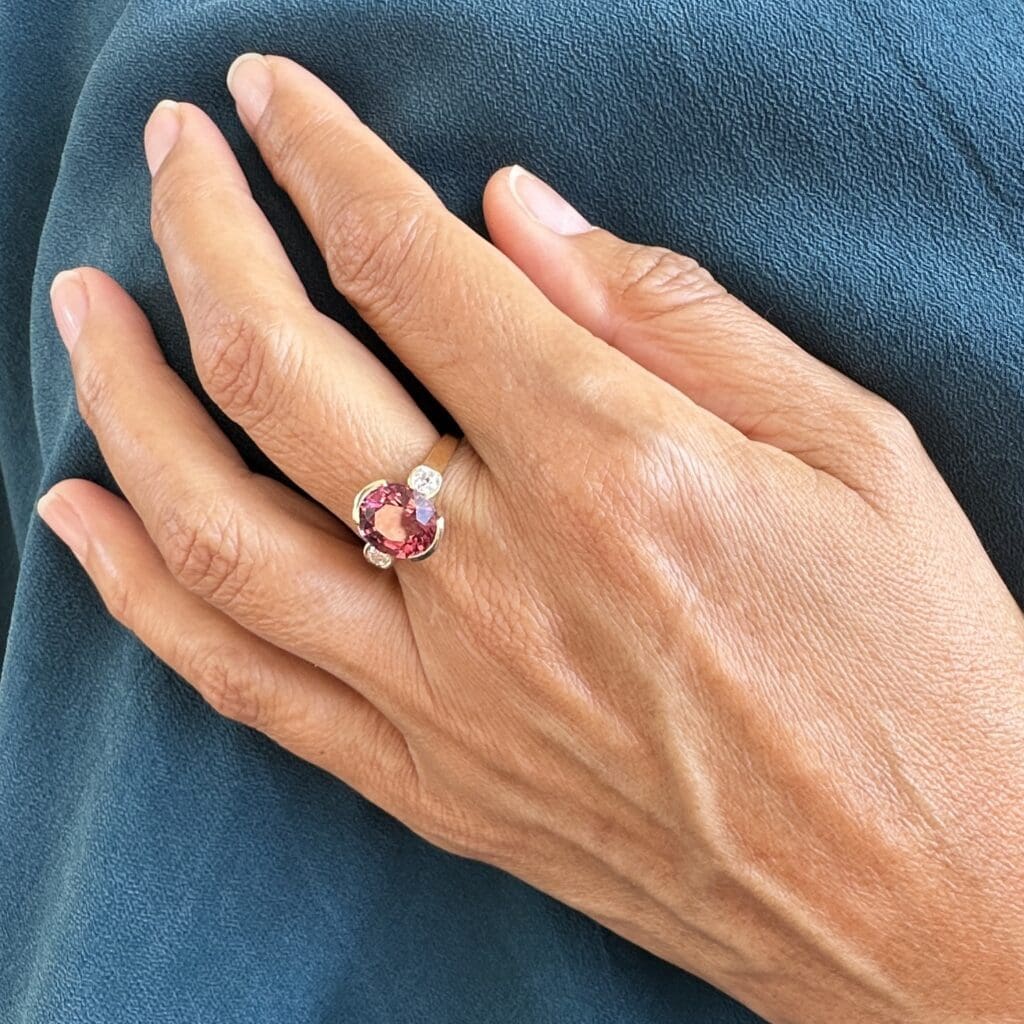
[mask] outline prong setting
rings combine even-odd
[[[436,523],[436,532],[429,546],[422,552],[409,558],[408,561],[422,561],[429,557],[436,549],[444,531],[444,527],[445,521],[443,516],[438,516]]]
[[[356,494],[353,504],[352,519],[358,529],[360,526],[360,510],[363,501],[369,493],[387,482],[383,479],[372,481],[364,487]]]

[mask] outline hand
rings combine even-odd
[[[208,394],[313,501],[249,469],[166,363],[139,308],[108,276],[86,267],[55,281],[54,310],[71,358],[80,408],[129,503],[83,480],[63,481],[41,500],[40,512],[82,562],[112,613],[224,714],[254,727],[336,775],[441,847],[500,866],[729,992],[773,1022],[1008,1022],[1024,1015],[1024,619],[905,419],[889,405],[804,353],[682,256],[623,242],[590,225],[534,176],[500,170],[483,196],[493,246],[448,213],[425,183],[316,78],[283,57],[240,61],[230,82],[244,124],[319,242],[336,286],[466,431],[438,500],[449,529],[432,559],[382,573],[365,563],[349,520],[354,495],[371,479],[403,480],[438,435],[401,385],[355,338],[313,308],[220,133],[197,107],[161,104],[147,126],[154,228]]]

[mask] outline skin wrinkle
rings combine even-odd
[[[253,136],[277,181],[292,195],[344,291],[383,339],[467,430],[438,500],[450,523],[436,557],[384,576],[363,563],[346,526],[300,494],[253,475],[162,360],[142,313],[108,277],[85,270],[90,316],[80,340],[66,334],[81,404],[130,506],[83,480],[57,485],[89,531],[85,563],[103,597],[144,641],[225,713],[254,722],[285,747],[337,774],[442,849],[497,865],[736,996],[774,1024],[993,1024],[1017,1019],[1024,982],[1024,763],[1024,619],[905,420],[878,398],[810,358],[682,256],[625,243],[600,230],[561,236],[525,210],[501,171],[484,196],[492,247],[448,214],[425,184],[297,64],[272,56],[275,93]],[[156,176],[162,249],[201,369],[218,346],[229,361],[211,391],[289,478],[346,521],[352,497],[373,472],[404,475],[437,435],[399,384],[346,333],[313,313],[217,130],[197,109],[182,105],[183,132]],[[230,224],[233,249],[210,244]]]
[[[666,716],[666,720],[672,720],[667,716]]]
[[[757,866],[765,862],[777,871],[779,861],[773,858],[753,856],[746,852],[735,850],[729,860],[745,895],[756,897],[770,913],[773,919],[785,923],[790,931],[802,941],[808,952],[822,953],[831,949],[831,955],[835,964],[848,964],[856,959],[847,943],[840,938],[827,923],[819,920],[814,908],[821,905],[819,899],[804,897],[790,879],[788,883],[780,883],[779,877]],[[877,980],[872,981],[878,971],[865,968],[862,980],[870,983],[868,987],[883,991]],[[805,845],[804,856],[810,851]]]
[[[243,309],[236,315],[223,315],[199,332],[203,340],[198,352],[197,367],[203,384],[220,408],[248,431],[280,418],[277,405],[280,397],[295,389],[295,383],[303,378],[301,362],[303,355],[301,326],[296,330],[287,314],[269,323],[260,323],[250,310]],[[272,375],[267,371],[272,364]]]
[[[807,642],[802,633],[794,634],[792,649],[792,662],[795,667],[799,665]],[[874,785],[883,784],[893,781],[885,777],[884,773],[871,772]],[[893,820],[902,823],[906,808],[893,806]],[[754,627],[754,633],[761,629],[772,628],[779,632],[780,624],[766,625]],[[877,716],[877,709],[884,707],[884,698],[880,693],[880,699],[872,704]],[[821,653],[826,656],[829,651],[828,640],[822,642]],[[875,749],[875,755],[886,756],[886,749]],[[793,718],[799,719],[803,713],[793,708]],[[842,714],[843,707],[833,704],[833,711]],[[832,688],[821,692],[822,697],[835,692]],[[824,629],[816,634],[824,637],[828,634]],[[890,749],[888,753],[890,761],[895,761]],[[818,737],[819,740],[827,739],[827,733]],[[895,794],[895,789],[889,786],[889,794]],[[872,659],[865,657],[864,662],[870,664]],[[838,664],[835,670],[840,671]],[[784,623],[781,627],[784,631]]]

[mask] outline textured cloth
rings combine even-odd
[[[592,220],[635,240],[663,243],[700,258],[722,281],[803,345],[903,408],[956,492],[1019,601],[1024,593],[1019,537],[1024,494],[1024,379],[1022,375],[1024,8],[1015,0],[461,0],[49,0],[0,6],[5,58],[0,65],[0,494],[0,623],[11,616],[0,693],[0,1019],[14,1023],[317,1022],[466,1024],[738,1024],[756,1019],[729,999],[501,872],[436,851],[333,779],[208,710],[193,692],[110,619],[71,556],[32,514],[39,492],[69,474],[110,480],[76,408],[66,358],[51,320],[46,289],[58,269],[89,262],[114,274],[143,304],[172,363],[195,386],[186,339],[148,227],[149,185],[140,134],[150,108],[164,96],[198,101],[226,131],[318,306],[352,325],[307,235],[241,131],[222,81],[232,57],[248,49],[292,55],[321,75],[434,184],[458,213],[479,226],[481,188],[493,168],[519,161],[552,181]],[[256,467],[266,464],[232,426],[224,425]]]

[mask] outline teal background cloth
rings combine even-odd
[[[193,692],[109,618],[74,560],[32,514],[37,495],[70,474],[111,483],[91,436],[78,418],[68,366],[49,313],[47,287],[58,269],[87,262],[113,273],[143,304],[173,365],[196,387],[185,335],[148,228],[149,182],[141,150],[142,125],[162,96],[198,101],[225,130],[320,308],[353,325],[353,314],[333,292],[309,238],[242,133],[222,81],[232,57],[247,49],[290,54],[318,72],[437,187],[453,209],[479,227],[481,188],[495,167],[518,161],[552,180],[593,220],[633,239],[663,243],[700,258],[729,286],[808,349],[896,403],[910,416],[1019,601],[1024,594],[1020,536],[1024,489],[1024,381],[1021,320],[1024,295],[1024,9],[1017,0],[568,0],[210,0],[42,0],[0,6],[0,470],[0,621],[9,622],[0,694],[0,1020],[14,1024],[165,1022],[428,1022],[432,1024],[744,1024],[757,1018],[723,995],[502,873],[434,850],[335,780],[208,710]],[[266,463],[232,426],[224,425],[257,467]]]

